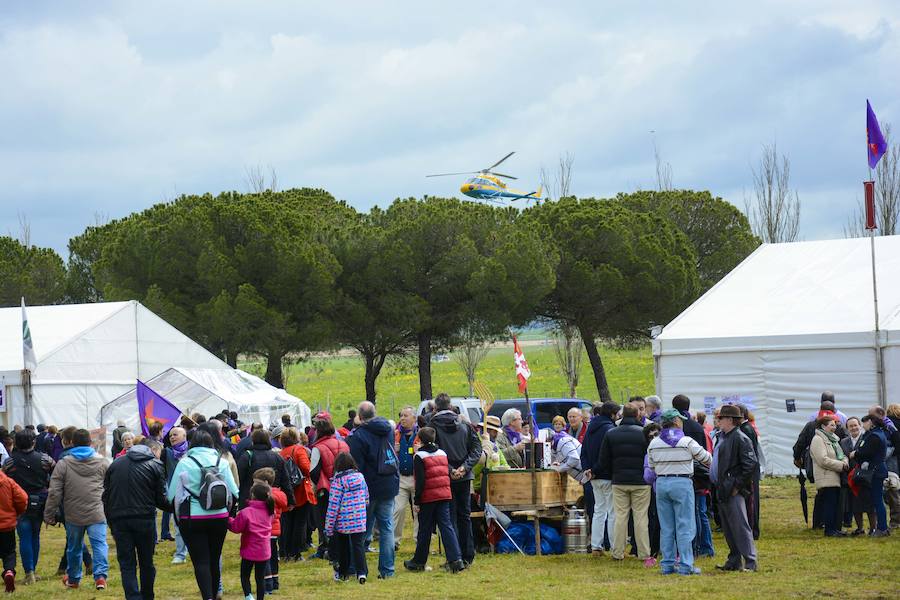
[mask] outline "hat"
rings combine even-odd
[[[313,417],[313,421],[331,421],[332,417],[328,411],[320,411]]]
[[[272,427],[270,432],[272,438],[279,438],[284,432],[286,428],[281,425],[276,425]]]
[[[683,415],[676,409],[672,408],[666,410],[662,412],[661,416],[661,420],[665,422],[672,422],[675,418],[679,419],[684,420]]]
[[[719,418],[729,417],[730,418],[736,418],[741,419],[742,415],[740,410],[736,405],[726,404],[721,407],[719,414]]]
[[[499,417],[492,415],[486,416],[484,421],[478,424],[483,429],[493,430],[499,432],[501,427],[501,421]]]

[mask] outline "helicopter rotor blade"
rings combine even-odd
[[[486,171],[489,171],[495,167],[498,166],[514,154],[515,154],[515,151],[512,151],[501,159],[486,169]]]
[[[457,173],[453,173],[431,174],[425,176],[427,177],[451,176],[459,175],[476,174],[480,173],[478,172],[455,172]]]
[[[509,179],[514,180],[518,179],[517,177],[504,174],[495,172],[491,172],[492,175]]]

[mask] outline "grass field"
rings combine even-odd
[[[375,580],[377,555],[369,555],[370,582],[364,586],[351,582],[339,584],[332,582],[330,565],[318,560],[281,566],[281,590],[274,598],[309,597],[355,599],[457,598],[470,600],[494,598],[627,598],[768,598],[799,597],[900,598],[900,535],[880,539],[828,538],[805,527],[797,499],[797,482],[792,479],[767,479],[762,482],[761,539],[758,543],[760,572],[753,574],[720,573],[712,567],[722,561],[727,549],[720,534],[713,534],[717,558],[697,561],[704,573],[697,577],[661,576],[656,569],[647,571],[637,559],[615,564],[609,557],[597,558],[581,555],[526,557],[515,555],[479,555],[472,568],[456,576],[437,570],[426,573],[407,573],[401,567],[393,581]],[[38,584],[19,588],[16,595],[49,599],[121,598],[120,577],[112,546],[110,550],[111,571],[108,591],[98,593],[89,584],[78,590],[64,591],[58,577],[52,576],[65,543],[61,528],[52,528],[43,532]],[[169,542],[159,546],[156,555],[157,576],[156,595],[157,600],[195,599],[199,597],[190,564],[174,566],[169,563],[175,545]],[[227,600],[240,600],[238,537],[230,534],[225,547],[224,578]],[[407,536],[397,556],[397,566],[412,555],[414,544]],[[439,556],[431,556],[432,567],[441,563]]]
[[[288,391],[304,400],[314,412],[318,408],[329,408],[335,415],[345,415],[347,408],[354,407],[364,398],[364,365],[357,357],[328,357],[310,359],[291,366],[286,373]],[[632,394],[653,394],[654,387],[651,350],[646,346],[635,350],[601,349],[612,397],[620,401]],[[377,387],[379,407],[387,407],[392,416],[405,404],[419,404],[418,375],[415,362],[403,360],[388,363],[379,377]],[[567,395],[567,384],[558,366],[553,347],[544,345],[524,346],[524,351],[532,372],[528,393],[533,397],[557,397]],[[514,371],[512,348],[498,348],[492,350],[479,367],[476,377],[498,398],[519,397]],[[448,360],[432,363],[433,393],[445,391],[454,396],[468,395],[468,384],[462,370],[451,354]],[[582,359],[578,396],[590,400],[595,400],[599,397],[587,356]]]

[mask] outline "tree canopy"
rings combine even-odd
[[[66,271],[62,259],[52,249],[23,244],[17,240],[3,235],[0,239],[0,306],[18,306],[24,296],[27,303],[33,305],[62,303],[66,296]]]

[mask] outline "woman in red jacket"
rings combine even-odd
[[[0,555],[3,565],[3,578],[6,592],[11,594],[15,589],[16,539],[16,526],[18,517],[25,513],[28,505],[28,496],[22,488],[13,480],[7,476],[4,472],[0,471]]]
[[[304,560],[302,554],[307,538],[307,525],[311,506],[316,504],[315,492],[310,477],[310,460],[309,451],[301,442],[300,438],[303,434],[293,427],[288,427],[280,437],[283,447],[279,453],[286,461],[290,460],[297,467],[303,478],[302,482],[294,488],[294,509],[283,514],[282,547],[287,560],[300,561]]]

